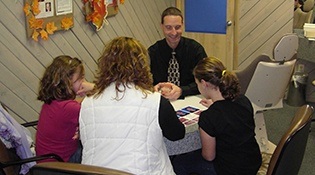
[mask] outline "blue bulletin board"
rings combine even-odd
[[[196,32],[209,33],[226,34],[226,23],[227,21],[226,17],[227,1],[225,0],[185,0],[185,16],[184,20],[185,26],[185,30],[188,32]]]

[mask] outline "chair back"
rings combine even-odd
[[[299,171],[304,155],[310,128],[312,116],[314,109],[309,105],[304,105],[298,109],[289,127],[286,132],[282,137],[275,150],[272,156],[268,166],[267,175],[297,175]]]
[[[303,25],[306,23],[310,23],[312,21],[312,17],[314,5],[314,0],[306,0],[304,3],[303,7],[302,8],[304,9],[298,8],[294,11],[293,22],[293,28],[296,29],[303,29]]]
[[[245,94],[249,99],[252,103],[254,109],[254,113],[265,110],[269,109],[282,108],[283,106],[282,100],[294,69],[294,67],[296,60],[294,60],[283,62],[285,63],[277,62],[262,62],[262,61],[258,63],[254,73],[246,90]]]
[[[292,33],[291,34],[287,34],[282,37],[278,42],[274,48],[273,53],[274,60],[277,61],[281,62],[282,61],[286,61],[294,59],[296,56],[296,55],[298,48],[299,39],[297,35],[298,34]]]
[[[240,93],[244,95],[246,91],[254,73],[258,63],[261,61],[267,62],[271,62],[272,61],[268,55],[262,54],[257,57],[244,69],[240,70],[236,70],[235,73],[239,80],[240,88]]]
[[[295,60],[298,47],[298,36],[295,34],[285,34],[279,41],[275,46],[273,52],[273,59],[265,58],[269,56],[263,55],[259,56],[249,67],[244,70],[249,69],[252,71],[247,71],[248,74],[248,75],[241,74],[237,74],[240,81],[241,93],[243,93],[249,98],[252,103],[255,112],[269,109],[282,108],[283,106],[282,101],[294,70],[296,59]],[[247,84],[243,82],[241,82],[246,80]],[[248,73],[249,72],[254,72],[252,73]],[[249,78],[247,77],[252,76]]]
[[[123,171],[107,168],[89,165],[80,164],[65,162],[44,162],[46,163],[41,163],[36,165],[31,168],[30,173],[32,175],[83,175],[131,175],[131,173],[128,173]]]
[[[10,161],[17,161],[21,159],[16,155],[15,149],[8,149],[3,143],[1,139],[0,142],[0,175],[15,175],[19,174],[20,168],[20,166],[18,165],[13,166],[5,167],[2,163]]]
[[[303,9],[304,12],[309,12],[313,10],[314,6],[314,0],[306,0],[305,2],[304,0]]]

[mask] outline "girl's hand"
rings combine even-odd
[[[81,96],[85,96],[87,92],[91,91],[91,89],[92,91],[95,85],[94,83],[91,83],[85,80],[81,83],[81,85],[78,91],[77,90],[77,95]]]
[[[202,99],[199,103],[208,108],[213,104],[213,101],[210,99]]]
[[[79,126],[78,128],[77,126],[76,131],[73,137],[71,138],[74,140],[76,140],[80,138],[79,131]]]

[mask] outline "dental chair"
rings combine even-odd
[[[298,46],[298,37],[294,34],[289,34],[284,36],[283,36],[274,48],[273,58],[270,58],[266,55],[261,55],[254,60],[249,66],[242,70],[235,72],[240,81],[241,92],[247,96],[251,102],[254,109],[254,115],[256,127],[255,131],[257,140],[260,147],[261,152],[272,153],[276,146],[268,140],[264,117],[263,115],[264,111],[283,107],[283,100],[295,66],[296,59],[295,59]]]

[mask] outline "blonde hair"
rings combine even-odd
[[[98,69],[95,82],[96,86],[95,91],[96,94],[95,97],[98,97],[111,83],[115,83],[116,93],[116,98],[118,101],[120,93],[124,94],[126,88],[130,88],[130,85],[135,85],[135,87],[141,89],[146,97],[148,93],[153,92],[153,80],[149,65],[149,58],[148,53],[145,47],[138,41],[132,38],[126,37],[117,37],[108,43],[105,47],[104,51],[102,55],[98,61]]]

